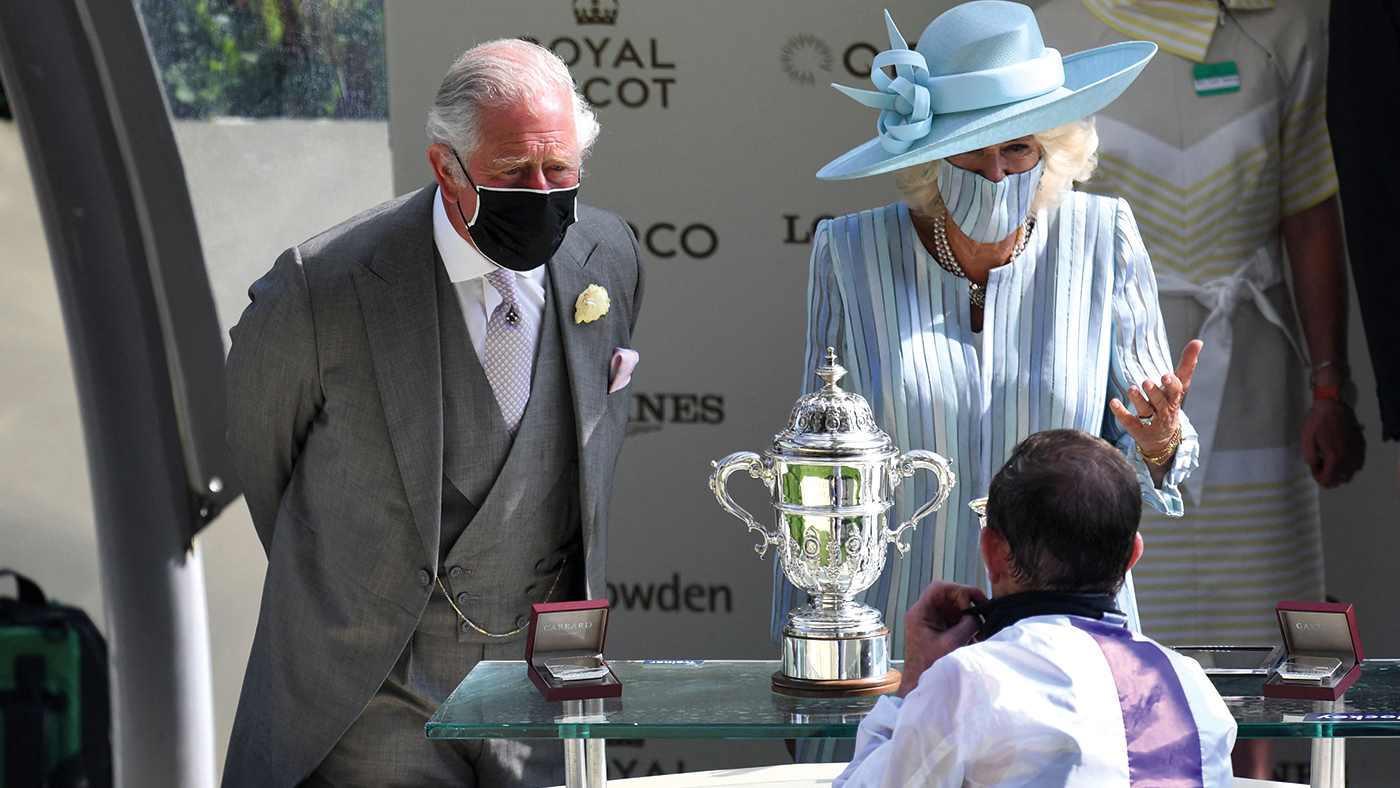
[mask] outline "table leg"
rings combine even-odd
[[[565,751],[566,788],[603,788],[606,784],[606,766],[604,741],[600,739],[564,739]]]
[[[1345,788],[1345,739],[1341,738],[1312,739],[1311,773],[1310,788]]]
[[[604,741],[600,739],[565,738],[564,742],[565,752],[565,788],[605,788],[607,771]],[[590,699],[581,701],[564,701],[565,717],[581,717],[602,712],[602,699]]]

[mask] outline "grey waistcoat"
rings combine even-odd
[[[444,435],[444,472],[439,573],[459,609],[478,627],[492,633],[508,633],[526,624],[532,603],[579,598],[583,566],[581,561],[577,434],[552,283],[547,278],[545,307],[529,400],[516,436],[512,441],[463,319],[456,291],[440,263],[437,269],[439,327],[442,352]],[[501,643],[463,625],[439,591],[419,625],[440,628],[448,619],[462,641]],[[511,639],[525,640],[523,632]]]

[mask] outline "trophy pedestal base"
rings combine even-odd
[[[782,695],[805,698],[829,698],[858,697],[887,694],[896,690],[902,680],[899,670],[891,669],[885,675],[860,679],[832,680],[812,680],[789,677],[780,671],[774,673],[772,679],[773,691]]]
[[[883,694],[894,691],[900,683],[900,672],[890,668],[888,656],[889,632],[881,625],[878,630],[863,635],[837,638],[805,637],[785,629],[783,640],[783,669],[775,673],[772,680],[774,691],[784,695],[807,698],[859,697]]]
[[[782,673],[795,680],[825,682],[877,680],[887,676],[891,668],[888,654],[889,632],[878,620],[878,614],[866,607],[878,627],[862,632],[841,631],[839,627],[826,627],[841,633],[835,637],[822,633],[814,636],[800,627],[808,622],[800,615],[805,608],[795,611],[783,633],[783,656]]]

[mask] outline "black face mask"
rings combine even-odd
[[[465,217],[459,200],[457,207],[473,243],[484,256],[501,267],[516,271],[530,271],[546,263],[562,244],[568,227],[576,221],[575,211],[578,186],[563,189],[543,190],[520,188],[478,187],[466,176],[476,195],[477,203],[474,215],[470,220]],[[467,170],[454,151],[454,155],[465,176]]]

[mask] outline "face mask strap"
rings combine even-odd
[[[452,146],[448,146],[459,166],[463,175],[468,182],[477,198],[472,219],[468,221],[465,216],[460,204],[460,195],[456,203],[465,228],[470,229],[475,221],[480,210],[481,201],[479,188],[474,183],[471,179],[464,164],[455,150]]]

